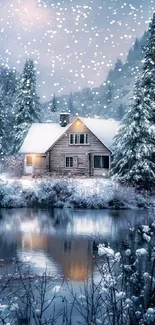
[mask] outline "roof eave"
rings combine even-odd
[[[64,131],[52,145],[47,148],[49,149],[47,149],[43,152],[23,152],[19,150],[19,154],[40,154],[44,155],[42,154],[46,155],[47,153],[57,142],[58,141],[63,137],[66,131],[68,131],[71,126],[78,120],[80,120],[89,130],[102,144],[103,145],[110,151],[111,154],[112,152],[112,151],[102,140],[98,138],[96,134],[89,128],[90,127],[86,125],[82,119],[82,117],[78,116],[73,120],[73,122],[68,125]]]

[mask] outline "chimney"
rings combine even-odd
[[[60,113],[60,126],[63,127],[67,126],[70,122],[70,113],[65,112],[67,113],[64,112],[62,113]]]

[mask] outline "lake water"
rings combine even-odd
[[[0,272],[6,267],[11,268],[12,258],[16,258],[20,260],[24,263],[31,260],[34,269],[37,274],[41,274],[46,267],[51,274],[57,277],[57,281],[62,278],[77,283],[87,280],[93,272],[97,276],[96,264],[100,261],[97,251],[97,246],[99,242],[109,245],[116,251],[122,248],[127,248],[132,240],[132,233],[136,225],[141,224],[148,224],[150,220],[153,216],[151,211],[137,210],[138,211],[129,210],[116,211],[102,210],[98,211],[94,210],[82,210],[62,209],[46,210],[24,209],[2,209],[0,212]]]
[[[99,242],[111,247],[117,252],[126,249],[131,246],[138,247],[139,243],[135,230],[140,225],[148,225],[154,218],[154,214],[152,211],[138,210],[134,211],[130,210],[115,211],[109,210],[83,210],[61,209],[48,210],[40,209],[0,209],[0,277],[2,280],[1,284],[3,288],[3,276],[6,274],[12,274],[13,270],[13,260],[14,258],[22,262],[22,265],[27,267],[29,261],[32,263],[32,271],[35,276],[43,274],[45,268],[51,276],[49,280],[52,285],[46,296],[48,302],[54,294],[53,288],[60,288],[55,300],[56,311],[67,310],[68,315],[72,312],[72,324],[83,324],[83,319],[80,312],[76,308],[72,308],[74,297],[71,293],[71,289],[79,297],[84,291],[85,285],[92,277],[97,284],[100,279],[100,274],[97,266],[101,266],[103,261],[98,255],[98,246]],[[7,293],[2,294],[0,303],[7,304],[10,290],[8,286]],[[54,304],[45,313],[48,319],[51,312],[55,311]],[[71,324],[62,322],[64,314],[55,322],[56,325],[65,324]],[[14,288],[19,290],[19,279],[16,280]],[[33,319],[30,319],[30,323],[20,322],[21,325],[29,324],[33,325]],[[41,283],[36,278],[32,278],[33,283]],[[67,301],[67,309],[65,309],[65,301]],[[14,313],[13,315],[13,325],[14,323]]]

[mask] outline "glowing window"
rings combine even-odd
[[[31,156],[27,156],[26,159],[26,165],[28,166],[32,166],[33,164],[33,157]]]

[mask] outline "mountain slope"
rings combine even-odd
[[[133,94],[133,86],[135,83],[137,77],[141,74],[142,70],[142,63],[144,56],[144,49],[147,43],[148,33],[149,32],[145,32],[143,36],[140,40],[136,39],[135,43],[132,49],[130,49],[125,63],[123,65],[122,60],[118,59],[115,65],[114,69],[110,70],[107,79],[100,87],[92,88],[85,88],[80,92],[76,92],[72,94],[72,114],[74,115],[77,113],[82,116],[90,116],[99,115],[103,117],[110,118],[121,119],[128,108],[130,103],[130,99]],[[57,97],[57,103],[58,111],[63,110],[68,110],[68,104],[70,101],[70,95],[64,95],[66,96]],[[50,113],[50,108],[51,102],[47,102],[49,103],[44,104],[44,120],[50,119],[57,115],[57,114]]]

